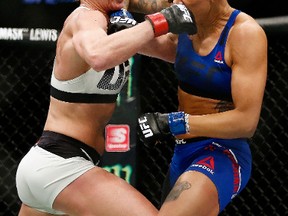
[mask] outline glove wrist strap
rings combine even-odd
[[[151,23],[153,27],[155,37],[161,36],[162,35],[168,33],[169,28],[168,23],[164,15],[163,14],[158,12],[153,14],[147,15],[144,17]]]
[[[189,115],[184,113],[185,112],[173,112],[168,114],[168,121],[170,130],[172,134],[172,135],[177,136],[175,135],[185,134],[189,132],[189,120],[188,122]]]

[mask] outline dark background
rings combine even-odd
[[[41,132],[49,103],[49,80],[55,54],[54,43],[48,47],[37,44],[16,43],[12,41],[0,41],[0,158],[0,216],[6,216],[17,215],[20,204],[15,185],[15,173],[19,161],[39,136]],[[251,148],[253,155],[253,168],[252,177],[244,191],[234,199],[221,215],[226,216],[288,216],[288,163],[287,134],[288,110],[288,39],[288,22],[285,18],[284,23],[276,22],[264,29],[268,35],[269,53],[268,78],[261,117],[257,131],[251,143]],[[177,110],[177,82],[172,65],[147,57],[143,58],[138,62],[145,66],[138,72],[140,103],[141,112],[169,112]],[[66,16],[79,4],[75,3],[55,5],[23,5],[20,0],[0,0],[0,27],[55,28],[60,30]],[[139,152],[137,172],[137,189],[143,194],[156,206],[160,206],[161,188],[173,150],[173,145],[145,146],[139,139]],[[288,9],[284,4],[286,0],[275,0],[268,3],[267,0],[230,0],[231,5],[249,14],[255,18],[274,17],[288,15]]]
[[[55,5],[40,4],[28,5],[21,3],[21,0],[0,0],[0,27],[13,27],[44,28],[52,28],[61,29],[64,21],[66,17],[79,3],[62,3]],[[286,0],[275,0],[271,1],[265,0],[229,0],[229,2],[232,6],[245,12],[249,14],[255,18],[261,18],[288,15],[288,7],[286,6],[287,2]]]

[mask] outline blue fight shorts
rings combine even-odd
[[[204,174],[209,178],[210,178],[217,188],[218,194],[220,212],[224,209],[229,202],[240,192],[241,192],[248,182],[251,175],[252,165],[252,158],[249,145],[246,139],[203,139],[199,141],[195,141],[193,138],[188,140],[181,140],[183,144],[176,144],[169,171],[169,179],[170,189],[171,189],[181,174],[191,170],[200,172]]]

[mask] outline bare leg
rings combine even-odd
[[[18,216],[50,216],[53,214],[44,213],[36,210],[27,206],[28,205],[22,204],[19,212]]]
[[[166,199],[159,212],[159,216],[166,216],[170,215],[177,216],[217,216],[219,212],[218,194],[215,186],[211,180],[205,175],[199,172],[193,171],[182,174],[169,194]]]
[[[95,167],[84,174],[77,179],[68,186],[59,194],[54,202],[53,208],[61,211],[66,212],[70,215],[83,215],[88,216],[92,215],[111,216],[157,216],[158,211],[145,197],[132,186],[122,179],[98,167]]]

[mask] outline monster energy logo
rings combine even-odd
[[[104,169],[111,173],[115,174],[115,175],[120,177],[122,178],[130,184],[131,182],[131,178],[133,170],[133,168],[129,165],[124,166],[124,168],[121,164],[117,164],[112,166],[106,166],[102,168]]]

